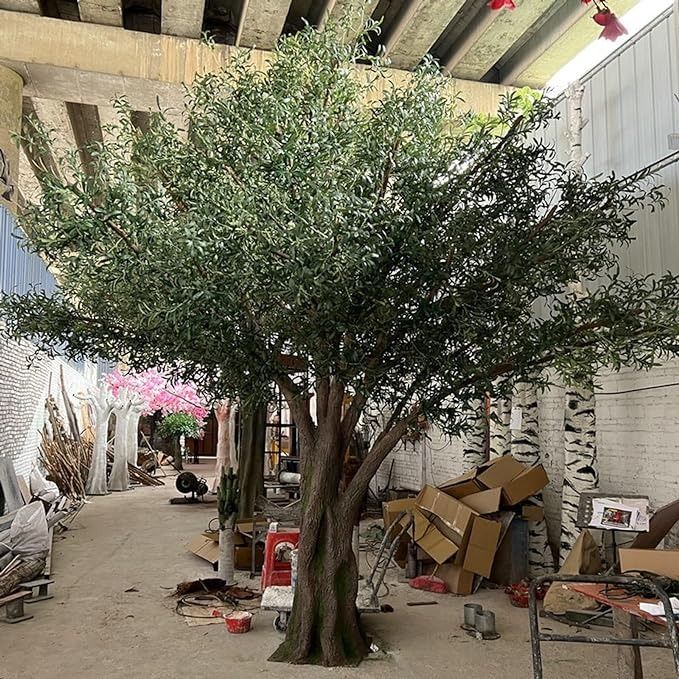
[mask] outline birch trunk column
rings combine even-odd
[[[534,385],[526,383],[516,384],[514,404],[521,409],[521,429],[512,431],[511,453],[519,462],[531,466],[538,464],[541,460],[539,442],[539,427],[537,391]],[[529,523],[529,551],[528,562],[530,575],[536,576],[554,571],[554,560],[549,544],[546,523],[543,519],[539,521]],[[542,492],[527,500],[535,506],[544,507]]]
[[[564,420],[564,477],[562,491],[562,506],[559,561],[563,564],[579,535],[580,531],[575,525],[581,492],[597,490],[599,483],[597,461],[595,399],[592,380],[587,384],[574,385],[566,388]],[[582,114],[583,85],[576,82],[567,89],[568,106],[568,139],[570,143],[570,164],[574,170],[581,173],[585,159],[582,148],[582,131],[587,123]],[[577,298],[587,296],[587,290],[581,282],[577,281],[570,286],[569,293]]]
[[[491,459],[509,454],[511,451],[511,434],[510,427],[512,403],[511,399],[506,397],[500,397],[492,400],[491,407],[491,414],[489,422],[490,454]]]
[[[476,468],[488,460],[488,450],[487,446],[488,434],[488,423],[485,410],[485,401],[482,397],[474,402],[472,411],[469,417],[471,428],[467,433],[465,439],[465,445],[463,451],[463,467],[465,472],[469,471]]]
[[[90,388],[88,397],[83,399],[91,404],[94,420],[94,436],[93,449],[86,487],[86,494],[91,495],[104,495],[108,494],[107,483],[107,450],[108,424],[114,405],[115,399],[104,383],[95,388]]]

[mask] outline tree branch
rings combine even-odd
[[[422,411],[420,406],[415,406],[410,413],[395,424],[391,429],[383,431],[377,439],[347,488],[342,499],[343,508],[350,512],[356,511],[366,492],[370,482],[384,460],[407,431],[409,426],[415,422]]]
[[[305,444],[310,445],[314,440],[316,433],[316,426],[311,418],[309,404],[309,398],[302,393],[292,379],[287,374],[281,374],[275,377],[275,382],[281,391],[287,402],[296,425]]]

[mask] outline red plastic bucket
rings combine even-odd
[[[247,633],[251,628],[252,614],[246,611],[236,611],[224,617],[226,627],[229,633],[236,634]]]

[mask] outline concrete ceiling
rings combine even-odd
[[[0,62],[19,72],[25,78],[25,111],[32,111],[49,128],[57,130],[56,157],[89,141],[107,138],[106,124],[115,119],[110,104],[113,96],[125,95],[140,112],[138,122],[143,126],[146,112],[160,100],[165,107],[178,107],[181,101],[181,84],[199,73],[228,61],[230,47],[207,50],[198,40],[204,34],[219,46],[254,47],[264,51],[271,49],[280,35],[295,32],[307,22],[320,27],[330,17],[340,17],[355,0],[0,0]],[[369,50],[386,53],[395,69],[412,69],[429,53],[455,78],[507,85],[543,86],[551,76],[597,36],[598,28],[591,19],[591,9],[577,0],[516,0],[516,10],[491,11],[486,0],[364,0],[363,9],[349,32],[358,33],[364,20],[370,17],[381,23],[380,34],[372,39]],[[20,182],[25,197],[37,190],[33,169],[40,164],[24,148]],[[613,9],[620,15],[639,0],[613,0]],[[82,152],[79,157],[86,167],[88,159]]]

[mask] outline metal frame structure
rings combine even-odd
[[[679,679],[679,634],[669,597],[662,587],[651,579],[639,576],[609,576],[566,574],[552,574],[536,578],[531,584],[529,600],[529,610],[533,671],[533,679],[543,679],[541,642],[563,642],[642,647],[668,648],[672,651],[676,675]],[[552,582],[587,584],[642,585],[653,590],[664,609],[667,631],[667,635],[661,639],[651,639],[583,636],[555,634],[547,634],[540,632],[539,623],[537,590],[540,586]]]

